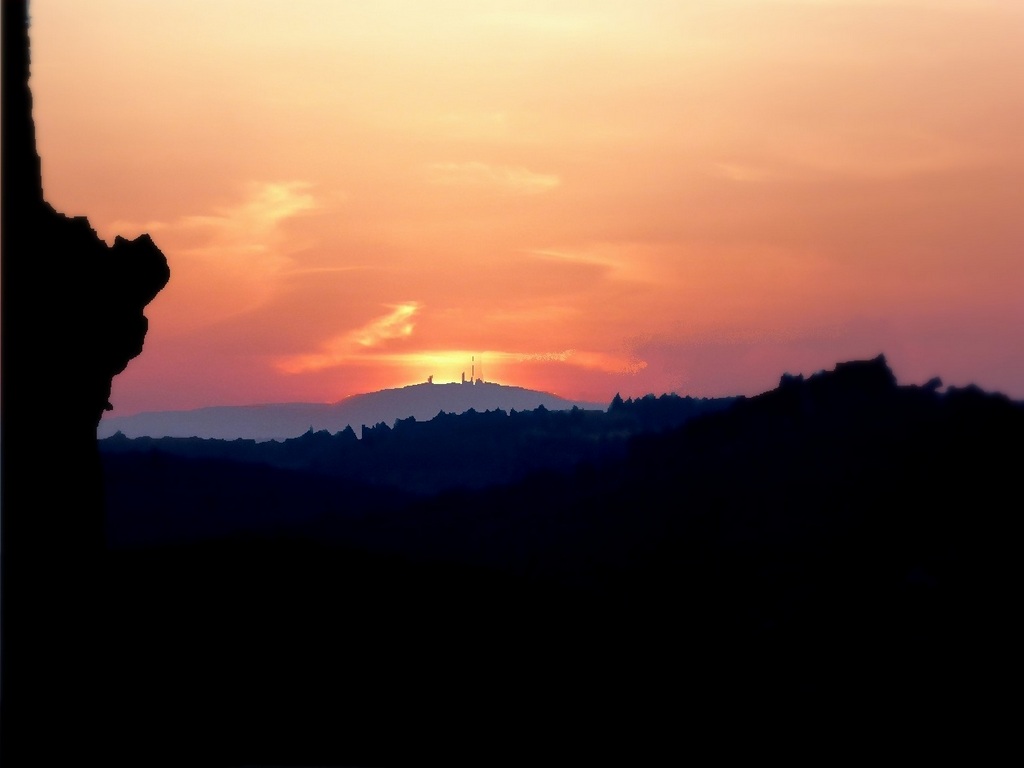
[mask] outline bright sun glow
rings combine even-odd
[[[451,3],[228,0],[207,3],[32,0],[32,87],[45,193],[57,210],[87,217],[104,239],[149,232],[170,260],[172,281],[150,306],[146,352],[113,382],[116,414],[217,404],[310,400],[323,402],[399,383],[458,380],[482,356],[487,379],[595,401],[671,391],[698,396],[753,394],[774,387],[782,373],[812,373],[841,361],[885,354],[900,381],[972,383],[1024,398],[1024,217],[1020,179],[1024,173],[1024,5],[1016,0],[725,0],[707,3],[458,0]]]

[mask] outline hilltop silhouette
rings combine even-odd
[[[474,382],[442,384],[424,383],[351,396],[335,403],[289,403],[243,406],[218,406],[182,411],[147,412],[130,416],[105,418],[100,425],[98,436],[105,439],[119,432],[128,437],[192,437],[221,439],[284,440],[297,437],[309,430],[337,432],[349,427],[360,434],[363,426],[373,426],[382,422],[390,425],[397,419],[413,418],[420,421],[429,420],[440,413],[457,414],[472,410],[530,410],[542,406],[551,410],[588,409],[604,409],[600,404],[562,398],[550,393],[478,380]]]
[[[165,451],[157,439],[144,450],[106,454],[120,485],[132,481],[153,494],[149,502],[116,510],[113,596],[124,610],[126,676],[109,681],[127,702],[160,690],[154,711],[121,714],[135,740],[158,739],[168,725],[209,738],[231,757],[336,763],[402,762],[440,755],[457,763],[555,753],[557,758],[683,756],[742,730],[799,739],[805,727],[868,747],[889,728],[909,739],[919,726],[968,729],[982,717],[994,728],[1007,721],[990,688],[1011,657],[1016,479],[1023,449],[1024,405],[974,387],[942,389],[940,382],[900,386],[882,358],[845,363],[807,378],[784,375],[776,390],[738,399],[664,429],[637,428],[604,458],[543,469],[508,484],[416,495],[303,469]],[[554,436],[575,418],[606,418],[659,397],[611,405],[606,413],[525,413],[537,428],[549,417],[564,417]],[[470,428],[514,417],[492,413],[448,417]],[[148,519],[167,533],[133,538],[127,529]],[[177,659],[171,670],[144,663],[153,655]],[[307,435],[308,446],[356,436]],[[877,730],[862,734],[855,726],[867,712]],[[456,428],[453,443],[434,442],[439,453],[464,444]],[[193,532],[186,541],[175,537],[174,519]],[[402,440],[400,422],[387,439]]]
[[[27,2],[3,2],[3,458],[2,607],[3,644],[0,748],[4,765],[18,765],[30,752],[35,763],[57,764],[96,754],[97,743],[103,736],[87,713],[94,711],[104,665],[99,638],[105,623],[101,583],[104,554],[103,483],[95,430],[109,402],[112,379],[141,351],[147,330],[144,308],[170,279],[165,257],[146,234],[130,241],[119,236],[111,247],[100,239],[84,217],[70,217],[57,211],[44,199],[29,85],[29,47]]]
[[[531,410],[468,410],[460,414],[442,412],[422,422],[411,416],[361,427],[359,436],[350,426],[333,434],[324,428],[282,441],[274,440],[150,437],[129,438],[120,432],[100,442],[108,472],[123,476],[134,463],[130,456],[140,454],[249,463],[334,478],[337,482],[392,489],[411,494],[432,494],[446,489],[481,488],[514,482],[535,471],[570,469],[585,461],[596,462],[623,455],[629,437],[674,428],[699,415],[727,408],[736,398],[701,399],[664,395],[623,401],[618,397],[607,410],[550,410],[542,404]],[[147,490],[145,485],[115,483],[114,510],[130,505],[147,507],[164,493],[196,493],[192,483],[177,489]],[[186,526],[177,526],[182,536],[187,534]]]

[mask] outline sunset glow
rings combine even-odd
[[[485,379],[597,402],[664,391],[697,396],[752,395],[774,387],[783,372],[809,374],[841,361],[885,354],[901,383],[922,383],[933,376],[1024,397],[1024,4],[1016,0],[726,0],[710,3],[601,0],[493,1],[175,0],[31,0],[32,88],[46,199],[66,215],[85,215],[104,240],[148,232],[169,259],[172,279],[147,310],[151,329],[142,355],[114,380],[113,415],[222,404],[339,400],[347,395],[426,381],[456,381],[479,361]]]

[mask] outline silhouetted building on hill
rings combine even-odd
[[[478,385],[484,383],[482,377],[482,364],[481,367],[481,377],[476,377],[477,369],[475,356],[471,356],[471,374],[468,380],[466,377],[464,371],[461,373],[461,384],[466,385]]]

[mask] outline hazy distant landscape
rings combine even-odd
[[[301,403],[211,407],[194,410],[136,414],[132,416],[107,416],[100,423],[97,434],[102,440],[119,432],[128,437],[190,437],[226,439],[281,440],[296,437],[309,430],[335,432],[351,429],[359,436],[363,426],[373,427],[381,423],[391,426],[398,419],[429,420],[440,413],[459,414],[469,410],[532,410],[540,406],[553,410],[567,410],[575,407],[590,410],[603,408],[608,405],[569,400],[547,393],[489,382],[473,382],[440,384],[426,383],[352,396],[333,404]]]
[[[630,439],[676,429],[694,418],[728,408],[738,398],[700,399],[668,395],[614,401],[604,408],[583,408],[543,393],[496,385],[419,385],[355,398],[360,402],[338,406],[272,406],[160,415],[126,419],[135,429],[200,434],[231,429],[229,438],[197,437],[129,437],[121,432],[99,441],[107,475],[107,506],[115,542],[162,533],[163,538],[190,539],[202,531],[265,530],[270,520],[286,531],[318,510],[331,508],[331,497],[346,498],[351,504],[337,506],[364,516],[399,499],[430,497],[444,491],[485,489],[513,484],[538,473],[565,473],[585,464],[603,465],[626,455]],[[284,440],[257,440],[246,436],[270,422],[264,415],[291,417],[297,410],[318,424],[354,413],[375,415],[379,422],[337,430],[308,428],[303,435]],[[253,493],[250,484],[265,484],[271,476],[283,487],[272,493]],[[308,499],[313,486],[327,499],[297,504],[294,499]],[[430,413],[440,405],[446,407],[429,419],[417,419],[415,413]],[[493,409],[478,411],[471,404],[494,404]],[[244,422],[246,415],[259,421],[250,428]],[[232,421],[215,417],[227,410]],[[226,476],[219,479],[215,466]]]
[[[413,734],[423,749],[443,749],[466,726],[485,738],[504,738],[513,721],[530,723],[511,752],[521,756],[541,748],[544,729],[559,728],[559,754],[593,754],[593,732],[556,724],[566,706],[585,722],[633,730],[653,718],[689,718],[682,732],[701,744],[732,722],[783,728],[790,717],[825,728],[868,707],[875,717],[942,721],[969,705],[997,718],[985,701],[988,674],[998,674],[1012,597],[1014,509],[1024,433],[1024,404],[973,387],[944,389],[939,381],[899,386],[883,359],[845,363],[807,378],[784,375],[777,388],[758,396],[704,401],[668,395],[613,402],[606,410],[471,412],[377,425],[363,433],[319,431],[282,441],[112,437],[101,441],[108,504],[114,631],[136,638],[118,649],[119,662],[148,671],[116,682],[126,701],[157,689],[168,707],[189,707],[192,725],[217,717],[216,742],[229,754],[410,758],[418,749],[391,735],[392,726]],[[130,711],[123,715],[140,740],[162,727]],[[675,728],[667,726],[645,746],[613,744],[628,751],[663,748]],[[671,707],[647,695],[653,680],[675,692]],[[177,659],[169,669],[147,666],[139,653]]]

